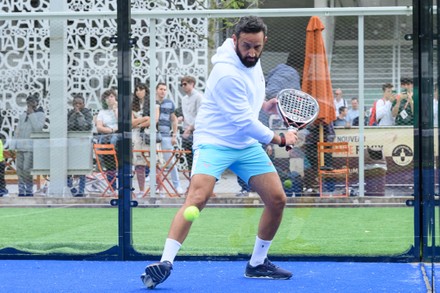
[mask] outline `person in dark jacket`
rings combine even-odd
[[[278,93],[282,90],[287,88],[301,90],[300,81],[300,77],[297,71],[292,67],[288,65],[284,64],[279,64],[268,73],[266,80],[267,80],[266,89],[266,99],[270,99],[276,97]]]
[[[68,113],[68,131],[92,131],[93,123],[93,116],[89,108],[85,108],[85,99],[80,95],[78,95],[73,98],[72,106],[74,107]],[[76,197],[83,197],[85,188],[86,180],[85,175],[79,175],[79,184],[78,189],[73,187],[73,176],[68,176],[67,184],[71,189],[71,193]]]
[[[25,112],[19,116],[19,120],[16,128],[14,132],[13,139],[11,145],[11,149],[16,150],[16,166],[18,181],[19,196],[33,196],[33,177],[31,173],[33,166],[33,140],[31,137],[31,132],[39,132],[43,130],[45,123],[45,114],[42,108],[38,107],[39,103],[39,94],[28,95],[26,100],[27,108]]]
[[[85,100],[80,94],[74,97],[72,104],[73,108],[68,113],[68,131],[91,131],[93,124],[93,116],[90,109],[85,108]]]

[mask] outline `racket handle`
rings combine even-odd
[[[297,128],[292,126],[288,126],[287,131],[296,131],[299,129]],[[287,150],[285,151],[290,151],[294,146],[295,145],[286,145],[285,149]]]

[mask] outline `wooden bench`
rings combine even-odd
[[[3,154],[5,161],[5,179],[6,185],[11,184],[18,184],[18,177],[16,173],[15,162],[16,157],[16,153],[8,150],[3,150]],[[34,184],[36,184],[38,191],[41,187],[41,181],[42,179],[40,175],[37,175],[34,179]]]

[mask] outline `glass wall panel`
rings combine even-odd
[[[118,206],[109,204],[121,192],[117,175],[121,165],[121,141],[132,143],[132,162],[129,173],[121,176],[132,177],[132,221],[132,231],[121,231],[121,237],[131,232],[135,253],[160,255],[172,218],[187,196],[192,158],[187,116],[184,111],[188,104],[185,75],[195,79],[195,89],[203,94],[212,68],[211,59],[217,49],[232,33],[237,19],[213,14],[209,16],[189,12],[207,8],[198,1],[182,1],[175,7],[172,1],[132,1],[131,40],[131,77],[118,75],[116,8],[115,1],[96,1],[57,3],[53,1],[31,1],[22,5],[16,2],[1,5],[3,12],[0,16],[0,105],[2,118],[0,131],[5,149],[7,193],[0,198],[2,220],[0,247],[6,251],[10,248],[38,254],[58,253],[79,255],[104,251],[118,245]],[[411,9],[385,14],[380,12],[366,15],[355,9],[348,15],[317,12],[325,55],[316,51],[306,56],[307,30],[311,17],[299,10],[279,16],[280,11],[263,15],[268,28],[268,41],[260,61],[266,82],[266,99],[274,98],[284,87],[306,90],[303,84],[305,77],[317,70],[305,67],[306,58],[325,60],[327,65],[319,70],[328,71],[329,94],[316,96],[322,108],[331,108],[334,113],[299,131],[299,141],[290,152],[275,145],[264,146],[279,174],[288,198],[283,222],[271,248],[271,254],[284,257],[411,257],[414,252],[414,210],[405,203],[414,196],[414,131],[410,104],[406,115],[392,112],[394,100],[411,94],[413,90],[402,87],[401,78],[412,80],[412,42],[405,41],[404,36],[412,31]],[[244,257],[251,253],[263,205],[257,193],[228,169],[216,184],[208,205],[196,221],[179,256]],[[161,115],[155,104],[163,98],[171,102],[179,124],[177,131],[154,131],[155,118]],[[340,155],[323,156],[324,164],[318,164],[318,142],[348,142],[348,161]],[[345,167],[349,168],[349,178],[320,179],[319,170]],[[287,131],[278,115],[260,115],[261,121],[277,133]],[[388,100],[388,118],[379,117],[378,105],[375,109],[377,125],[369,125],[375,102]],[[118,79],[130,78],[132,96],[118,100]],[[129,134],[120,132],[117,125],[131,120],[133,128]],[[123,103],[132,105],[132,115],[125,116],[119,111]],[[160,12],[165,9],[169,13],[177,7],[186,15],[163,16]],[[347,108],[352,118],[340,125],[345,110],[341,106]],[[146,143],[147,133],[152,141],[161,134],[161,144]],[[32,181],[25,182],[27,171],[31,171]],[[395,126],[398,115],[403,122]],[[322,82],[317,76],[312,82]]]
[[[406,205],[406,200],[413,199],[414,189],[413,116],[408,107],[408,118],[396,125],[392,107],[396,98],[412,94],[412,88],[405,89],[401,80],[412,84],[412,42],[404,40],[404,35],[412,32],[412,16],[407,14],[359,16],[354,12],[352,16],[331,16],[319,18],[325,28],[322,32],[322,40],[325,47],[331,90],[329,95],[317,96],[321,107],[332,107],[335,113],[329,124],[319,120],[308,128],[299,131],[300,140],[290,152],[271,144],[270,155],[284,185],[288,201],[282,225],[271,248],[271,253],[279,256],[382,257],[412,256],[414,241],[414,209]],[[233,172],[227,169],[215,186],[213,196],[192,229],[179,255],[186,256],[243,256],[251,253],[263,205],[257,193],[241,182]],[[207,18],[186,18],[157,19],[155,55],[160,64],[154,79],[167,83],[168,97],[174,101],[178,108],[186,103],[180,80],[185,74],[196,78],[196,89],[203,92],[212,66],[209,60],[215,49],[233,33],[229,25],[235,23],[236,19]],[[289,17],[264,17],[268,30],[268,40],[261,58],[261,64],[266,80],[266,99],[272,98],[284,88],[304,89],[304,76],[311,73],[305,68],[307,36],[307,30],[311,17],[297,16]],[[142,253],[160,255],[172,219],[185,196],[163,196],[159,193],[139,200],[140,207],[133,210],[133,236],[135,249]],[[318,166],[317,145],[318,141],[333,142],[347,142],[349,146],[348,163],[349,173],[348,188],[344,178],[324,179],[320,182],[318,172],[322,167],[343,168],[347,160],[339,155],[326,156],[324,166]],[[368,125],[374,102],[388,100],[387,122]],[[287,131],[278,115],[269,115],[261,121],[277,132]],[[351,120],[340,114],[333,99],[338,98],[342,97],[338,105],[350,110]],[[181,171],[179,184],[186,187],[187,179]],[[195,30],[195,24],[206,24],[206,30]],[[188,154],[179,168],[185,171]],[[174,40],[182,34],[178,47],[174,46]],[[340,125],[337,116],[348,121]]]
[[[2,221],[0,247],[4,251],[13,248],[29,253],[42,254],[67,254],[78,255],[102,252],[117,245],[117,210],[110,207],[107,196],[116,196],[99,169],[100,161],[106,169],[114,170],[114,161],[109,155],[95,156],[93,145],[101,139],[99,122],[104,103],[102,96],[106,91],[117,87],[117,61],[116,46],[110,42],[110,37],[116,34],[116,15],[104,17],[97,15],[74,17],[68,15],[100,10],[117,11],[114,4],[80,4],[76,1],[5,1],[1,3],[0,30],[0,106],[1,110],[0,133],[4,148],[6,185],[1,198],[1,215]],[[108,115],[104,119],[116,124],[112,132],[117,132],[117,116]],[[113,161],[105,162],[108,158]]]

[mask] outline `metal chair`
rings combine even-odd
[[[349,146],[347,142],[318,142],[318,173],[319,185],[320,197],[349,197],[349,161],[348,157],[349,153]],[[328,178],[332,178],[335,179],[340,178],[344,178],[345,184],[345,192],[341,193],[333,193],[328,195],[323,192],[323,185]],[[337,158],[340,162],[335,162]],[[326,156],[327,158],[327,165],[326,162]],[[333,161],[330,163],[329,161]]]
[[[96,166],[100,174],[100,178],[104,179],[107,184],[101,196],[117,196],[114,186],[117,178],[116,173],[118,169],[118,162],[116,150],[114,144],[94,144],[93,146],[96,162]],[[110,191],[110,193],[107,192]]]
[[[156,152],[159,156],[165,153],[171,153],[172,155],[166,161],[162,162],[159,160],[157,160],[156,167],[156,181],[157,185],[156,187],[160,190],[164,190],[166,194],[170,197],[179,197],[181,196],[175,188],[169,178],[172,168],[177,168],[177,165],[182,157],[183,156],[191,153],[192,151],[175,149],[176,150],[157,150]],[[149,168],[150,166],[150,150],[133,150],[133,152],[141,153]],[[147,197],[150,192],[150,188],[148,187],[145,192],[143,197]],[[184,173],[186,179],[189,181],[190,177]]]
[[[17,178],[15,161],[16,159],[16,153],[12,151],[8,150],[3,150],[3,154],[5,161],[5,180],[6,184],[17,184],[18,182],[18,178]],[[41,187],[42,181],[46,181],[45,178],[40,175],[36,175],[36,176],[33,180],[36,185],[37,189],[37,191],[41,189]]]

